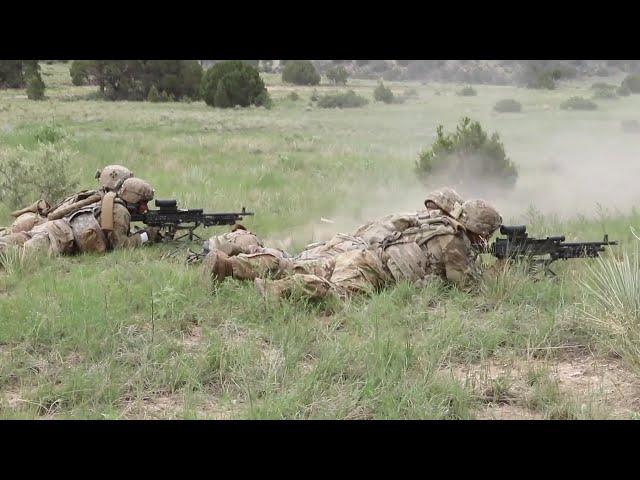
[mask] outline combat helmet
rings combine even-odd
[[[102,188],[108,191],[112,191],[117,192],[120,188],[125,180],[134,176],[134,174],[126,167],[119,165],[108,165],[103,169],[97,171],[95,177],[99,182]]]
[[[147,202],[153,199],[154,195],[154,191],[149,183],[139,178],[132,177],[125,180],[124,181],[118,192],[118,196],[127,203],[134,204],[141,202]]]
[[[456,218],[459,216],[461,207],[464,201],[460,195],[453,189],[448,187],[444,187],[433,191],[428,194],[424,202],[426,208],[429,208],[429,202],[431,202],[444,212]]]
[[[499,214],[493,207],[483,200],[476,199],[467,201],[462,204],[462,212],[458,220],[468,231],[481,236],[487,239],[498,229],[502,222],[502,218]]]

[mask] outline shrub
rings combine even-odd
[[[616,93],[620,96],[627,96],[631,95],[631,91],[627,85],[623,84],[621,86],[616,89]]]
[[[47,125],[38,129],[34,134],[34,139],[39,143],[56,143],[62,140],[67,137],[67,134],[62,130],[54,125]]]
[[[35,73],[30,75],[27,81],[27,86],[26,91],[28,99],[35,100],[43,100],[45,97],[44,93],[45,91],[45,85],[38,71]]]
[[[147,99],[151,87],[155,86],[158,92],[164,92],[177,98],[185,98],[198,99],[200,84],[203,73],[199,62],[194,60],[88,60],[76,68],[77,81],[82,81],[85,75],[90,82],[98,85],[102,97],[109,100],[128,100],[141,101]]]
[[[374,90],[374,99],[377,101],[381,101],[388,104],[393,102],[394,98],[393,92],[381,82]]]
[[[593,110],[597,109],[597,104],[587,99],[580,97],[572,97],[560,104],[560,108],[564,110]]]
[[[287,62],[287,63],[282,70],[282,81],[286,83],[292,83],[296,85],[318,85],[320,82],[320,75],[310,60],[292,60]]]
[[[521,103],[513,99],[504,99],[497,102],[494,107],[495,111],[503,113],[510,112],[519,112],[523,109]]]
[[[318,99],[318,106],[322,108],[354,108],[361,107],[367,104],[368,100],[365,98],[356,94],[352,89],[344,93],[329,94],[324,95]]]
[[[154,84],[149,90],[149,92],[147,96],[147,101],[155,103],[161,101],[161,98],[159,93],[157,89]]]
[[[296,84],[297,85],[319,85],[321,77],[310,60],[296,60],[287,62],[282,72],[282,78],[283,82]]]
[[[77,186],[77,179],[74,172],[71,168],[70,162],[74,154],[63,141],[58,143],[38,143],[34,150],[28,150],[21,145],[16,148],[6,148],[0,151],[0,200],[13,208],[18,208],[41,198],[45,200],[51,204],[73,191]]]
[[[23,71],[23,65],[21,60],[0,60],[0,88],[21,88],[25,86]]]
[[[513,187],[517,179],[518,174],[516,165],[507,157],[504,147],[500,140],[499,135],[495,133],[489,137],[480,124],[465,117],[461,120],[454,133],[445,134],[441,124],[437,129],[437,137],[431,148],[420,153],[416,166],[416,173],[426,183],[434,186],[444,180],[448,183],[454,179],[460,184],[469,185],[477,190],[473,193],[481,193],[482,186],[493,187]]]
[[[617,99],[618,95],[614,86],[614,89],[604,88],[600,88],[595,90],[593,97],[593,98],[602,99]]]
[[[534,89],[544,89],[553,90],[556,86],[555,81],[561,77],[556,71],[552,70],[544,70],[535,75],[533,79],[528,82],[527,87]]]
[[[466,86],[456,92],[457,95],[462,96],[476,96],[477,94],[476,90],[472,87],[470,86]]]
[[[314,102],[318,101],[319,97],[318,93],[316,89],[314,89],[310,98],[310,100]]]
[[[336,67],[332,67],[327,70],[326,75],[330,82],[337,85],[337,84],[346,85],[348,76],[349,76],[349,72],[342,66],[338,66]]]
[[[631,74],[626,77],[622,83],[622,85],[627,87],[631,93],[640,93],[640,74]]]
[[[73,85],[79,86],[86,85],[90,84],[91,68],[91,61],[83,60],[75,60],[71,63],[69,72],[72,80]]]
[[[29,80],[34,76],[41,78],[39,62],[38,60],[0,60],[0,88],[23,88],[28,85]],[[36,90],[42,86],[39,85],[34,85]]]
[[[292,92],[291,91],[287,97],[289,100],[296,101],[300,98],[297,92],[293,91]]]
[[[229,108],[237,105],[243,107],[251,105],[270,106],[270,99],[263,81],[260,77],[258,69],[242,61],[233,60],[220,62],[211,67],[204,75],[201,87],[201,95],[207,105],[219,108]]]
[[[140,80],[142,84],[143,92],[147,95],[151,87],[155,86],[159,92],[166,92],[169,97],[180,98],[186,97],[198,100],[203,71],[199,62],[195,60],[148,60],[143,62]]]

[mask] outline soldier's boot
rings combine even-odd
[[[231,264],[229,256],[219,250],[211,250],[206,256],[203,261],[205,277],[210,278],[215,281],[223,281],[227,276],[232,276],[233,272],[232,264]]]

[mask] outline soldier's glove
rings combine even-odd
[[[156,243],[161,241],[163,237],[162,236],[160,232],[161,232],[161,227],[150,227],[146,229],[150,243]]]

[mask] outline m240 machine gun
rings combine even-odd
[[[606,233],[602,242],[565,242],[565,235],[542,238],[529,238],[525,225],[509,226],[502,225],[499,232],[507,238],[497,238],[489,247],[489,252],[495,257],[502,260],[519,260],[523,259],[532,260],[535,264],[542,265],[546,274],[550,276],[556,276],[550,268],[550,264],[555,261],[573,258],[598,257],[601,252],[605,251],[605,246],[618,245],[618,241],[609,241]]]
[[[193,231],[200,226],[207,227],[222,225],[232,225],[243,219],[244,216],[254,215],[254,213],[246,211],[243,207],[241,212],[233,213],[204,213],[202,209],[178,209],[176,200],[156,200],[155,203],[157,210],[150,210],[143,214],[135,213],[131,212],[131,222],[141,222],[150,227],[161,227],[164,239],[177,240],[188,236],[191,241],[195,238],[201,238]],[[181,230],[186,230],[186,233],[176,238],[175,236]]]

